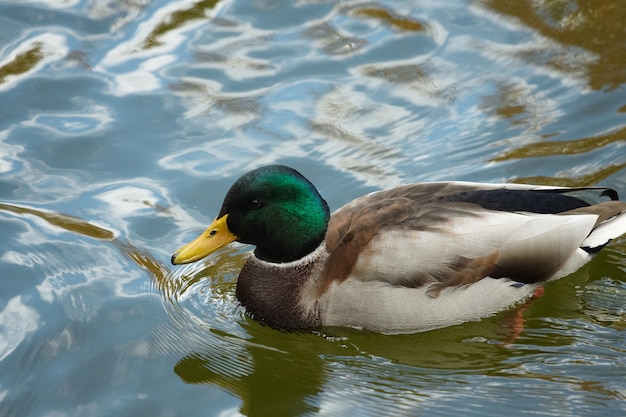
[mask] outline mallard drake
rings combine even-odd
[[[312,183],[293,168],[275,165],[258,168],[245,174],[231,187],[215,220],[197,239],[177,250],[171,260],[173,264],[195,262],[234,241],[255,245],[255,249],[240,271],[235,295],[251,317],[270,326],[286,330],[311,330],[329,326],[356,327],[383,333],[411,333],[458,324],[493,314],[527,298],[542,283],[567,275],[580,267],[608,241],[626,232],[626,203],[619,201],[615,191],[607,188],[569,188],[514,184],[493,184],[462,182],[438,182],[411,184],[362,196],[340,208],[331,215],[327,204]],[[570,194],[583,191],[607,196],[611,199],[592,205]]]

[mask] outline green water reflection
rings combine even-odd
[[[43,1],[33,2],[0,1],[0,405],[0,416],[343,415],[499,415],[617,416],[626,413],[625,353],[626,240],[618,238],[578,273],[546,286],[543,296],[482,321],[415,335],[387,336],[347,329],[325,329],[323,334],[282,333],[248,319],[234,297],[236,277],[251,248],[243,246],[226,249],[195,267],[171,268],[169,254],[206,226],[233,180],[252,167],[273,163],[292,165],[312,179],[333,209],[364,193],[407,182],[439,180],[508,181],[572,186],[601,185],[626,196],[625,3],[620,1],[455,1],[361,2],[200,0],[108,1]]]
[[[626,30],[620,22],[626,17],[626,9],[621,2],[600,0],[586,2],[578,1],[548,1],[534,2],[525,0],[514,2],[486,0],[481,3],[496,12],[514,17],[528,27],[556,43],[552,46],[546,43],[519,53],[521,57],[533,64],[549,67],[560,72],[579,75],[586,78],[590,87],[594,89],[616,89],[626,81],[626,70],[623,64],[626,60],[626,51],[621,40],[626,34]],[[595,57],[587,59],[579,54],[583,51],[591,52]]]

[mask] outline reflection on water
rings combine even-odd
[[[11,54],[0,61],[0,91],[9,88],[32,73],[40,71],[46,64],[64,57],[67,53],[67,48],[65,43],[65,39],[61,36],[50,34],[39,35],[26,39],[21,43],[12,48]]]
[[[625,239],[614,242],[581,271],[546,287],[544,296],[485,320],[417,335],[386,336],[346,329],[326,329],[324,334],[282,333],[248,319],[234,297],[236,278],[250,248],[243,246],[224,250],[200,264],[174,269],[169,264],[170,252],[205,227],[233,180],[252,167],[278,162],[295,166],[314,181],[333,209],[365,192],[410,181],[443,180],[510,181],[579,186],[598,184],[626,193],[625,3],[617,1],[360,2],[200,0],[0,2],[0,416],[49,415],[457,415],[461,408],[468,415],[622,415],[625,411],[624,359]]]
[[[238,412],[244,415],[296,415],[314,413],[338,415],[350,412],[387,415],[390,399],[394,402],[393,415],[413,415],[417,403],[432,411],[441,407],[439,384],[468,386],[476,376],[492,378],[491,384],[525,387],[522,396],[529,395],[543,407],[550,397],[545,390],[554,383],[569,385],[573,392],[582,391],[617,398],[625,398],[619,389],[612,389],[606,384],[577,376],[561,375],[560,368],[567,365],[578,367],[601,365],[604,358],[621,356],[619,335],[598,345],[591,343],[586,346],[600,355],[593,359],[572,352],[572,347],[587,340],[585,335],[569,322],[575,315],[548,320],[543,319],[556,304],[564,312],[581,309],[581,295],[577,289],[589,279],[589,266],[582,270],[574,283],[558,283],[543,296],[490,319],[425,333],[411,335],[387,336],[349,329],[327,329],[321,334],[283,333],[243,318],[243,312],[232,310],[235,277],[246,258],[238,249],[228,249],[217,259],[211,259],[204,265],[188,265],[167,276],[155,272],[157,282],[178,325],[189,333],[184,337],[196,340],[194,349],[179,359],[173,370],[187,383],[216,385],[243,400]],[[625,324],[623,310],[619,307],[604,313],[604,322]],[[211,324],[202,319],[208,310],[229,309],[222,303],[226,298],[232,309],[227,316],[212,315]],[[472,394],[484,392],[486,402],[500,402],[499,396],[481,387],[473,387]],[[537,356],[543,365],[529,366],[528,356]],[[585,330],[595,335],[601,328],[592,325]],[[618,371],[610,375],[608,380],[619,380]],[[577,404],[577,394],[565,403]],[[241,327],[228,322],[237,317]],[[469,414],[483,415],[481,408]]]
[[[501,156],[494,158],[494,161],[501,161],[511,159],[538,157],[543,157],[557,155],[571,155],[589,152],[612,144],[626,141],[626,128],[623,128],[618,131],[591,137],[566,141],[560,141],[556,142],[550,141],[535,143],[510,151]]]
[[[552,322],[537,318],[524,320],[523,315],[535,307],[536,299],[516,309],[488,320],[422,334],[395,336],[385,336],[347,329],[327,329],[327,335],[281,333],[250,321],[244,322],[245,334],[241,336],[210,329],[220,339],[204,336],[208,343],[181,358],[173,369],[185,381],[192,384],[208,384],[218,386],[243,400],[239,411],[244,415],[299,415],[313,412],[340,415],[350,412],[388,415],[389,400],[394,402],[393,415],[413,415],[416,404],[435,411],[439,406],[440,385],[469,386],[477,375],[490,378],[490,384],[525,387],[519,394],[533,396],[541,405],[551,396],[543,391],[554,382],[570,386],[573,391],[586,391],[616,398],[624,397],[619,391],[608,388],[604,384],[573,376],[561,375],[559,369],[568,363],[577,366],[601,364],[587,358],[571,357],[571,347],[585,338],[563,318]],[[572,286],[562,286],[567,293],[550,297],[559,300],[568,300],[577,305],[579,297]],[[484,392],[486,402],[501,400],[481,385],[472,387],[472,395]],[[541,357],[545,365],[529,366],[528,356]],[[199,275],[224,272],[213,264]],[[610,353],[601,351],[601,357],[620,356],[620,348]],[[203,315],[202,308],[185,312],[191,315]],[[544,308],[555,300],[545,300]],[[469,413],[481,415],[482,409]],[[189,316],[188,321],[202,321]]]
[[[588,80],[589,86],[594,89],[615,89],[626,82],[626,70],[623,64],[626,60],[626,51],[617,39],[626,35],[626,29],[619,21],[626,16],[626,9],[622,3],[607,1],[579,2],[528,1],[504,2],[495,0],[483,0],[483,4],[496,12],[513,17],[554,43],[544,42],[519,54],[524,58],[534,64],[544,66],[556,71],[577,75]],[[593,54],[593,58],[584,57],[587,52]]]

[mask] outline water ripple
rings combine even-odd
[[[235,297],[235,279],[249,249],[236,246],[191,267],[170,267],[170,253],[201,231],[218,208],[227,189],[244,171],[268,163],[291,164],[312,179],[333,209],[363,193],[407,182],[433,180],[510,181],[626,188],[623,18],[625,9],[620,2],[573,3],[520,0],[516,2],[356,1],[351,2],[203,0],[59,1],[0,1],[0,224],[3,232],[0,255],[0,398],[3,416],[62,415],[414,415],[521,415],[624,415],[624,239],[610,243],[586,268],[546,287],[544,296],[488,319],[423,334],[392,337],[347,329],[326,329],[320,334],[283,333],[248,319]]]

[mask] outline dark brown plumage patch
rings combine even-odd
[[[482,257],[470,258],[459,256],[453,261],[449,263],[436,273],[436,282],[428,289],[427,294],[431,297],[437,297],[444,288],[453,287],[459,287],[472,284],[488,276],[492,276],[492,274],[498,267],[496,262],[498,258],[498,252],[493,253]]]
[[[252,257],[247,260],[239,274],[236,290],[236,297],[246,309],[247,313],[256,320],[274,328],[297,330],[309,330],[320,327],[319,311],[305,312],[299,302],[302,289],[315,267],[315,260],[289,268],[282,268]]]

